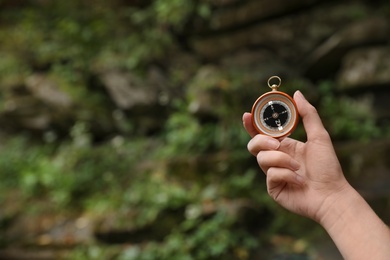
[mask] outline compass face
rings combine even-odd
[[[253,121],[254,125],[258,132],[264,134],[277,138],[289,135],[295,128],[298,120],[297,111],[295,104],[291,97],[286,94],[282,92],[277,91],[273,91],[265,94],[258,99],[255,103],[252,109],[252,113]]]
[[[272,131],[283,131],[283,130],[288,124],[291,119],[291,113],[290,109],[284,102],[277,100],[275,101],[270,101],[265,105],[262,108],[260,112],[260,116],[261,122],[265,127]]]

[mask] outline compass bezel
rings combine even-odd
[[[294,100],[287,94],[279,91],[274,90],[264,94],[257,99],[252,108],[252,122],[254,127],[260,134],[264,134],[276,138],[281,138],[290,135],[295,129],[298,123],[298,111]],[[265,123],[264,119],[264,115],[265,108],[269,106],[270,101],[281,103],[287,108],[289,114],[287,122],[283,125],[282,129],[273,129]]]

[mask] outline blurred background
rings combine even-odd
[[[282,78],[281,91],[291,94],[299,88],[317,108],[333,140],[347,178],[369,202],[386,223],[390,222],[390,104],[390,1],[254,0],[51,0],[0,0],[0,259],[267,259],[340,259],[338,252],[325,232],[314,222],[291,214],[274,203],[267,194],[263,174],[246,148],[249,138],[242,126],[241,116],[261,94],[269,91],[266,80],[274,74]],[[305,135],[301,124],[291,137],[304,141]]]

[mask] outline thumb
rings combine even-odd
[[[311,141],[315,139],[321,139],[329,135],[324,127],[317,111],[314,106],[313,106],[308,102],[300,91],[296,91],[294,95],[294,102],[295,100],[300,115],[302,119],[303,123],[307,136],[307,141]]]

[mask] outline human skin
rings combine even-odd
[[[260,167],[266,175],[267,190],[270,196],[283,207],[295,213],[312,219],[320,224],[329,234],[345,259],[390,259],[390,232],[388,228],[353,187],[349,184],[344,175],[329,135],[324,127],[316,110],[304,97],[298,90],[294,95],[294,99],[303,122],[307,137],[307,142],[301,142],[291,138],[284,138],[280,140],[264,135],[258,134],[253,126],[250,112],[243,114],[243,124],[251,139],[247,146],[250,153],[255,156]]]

